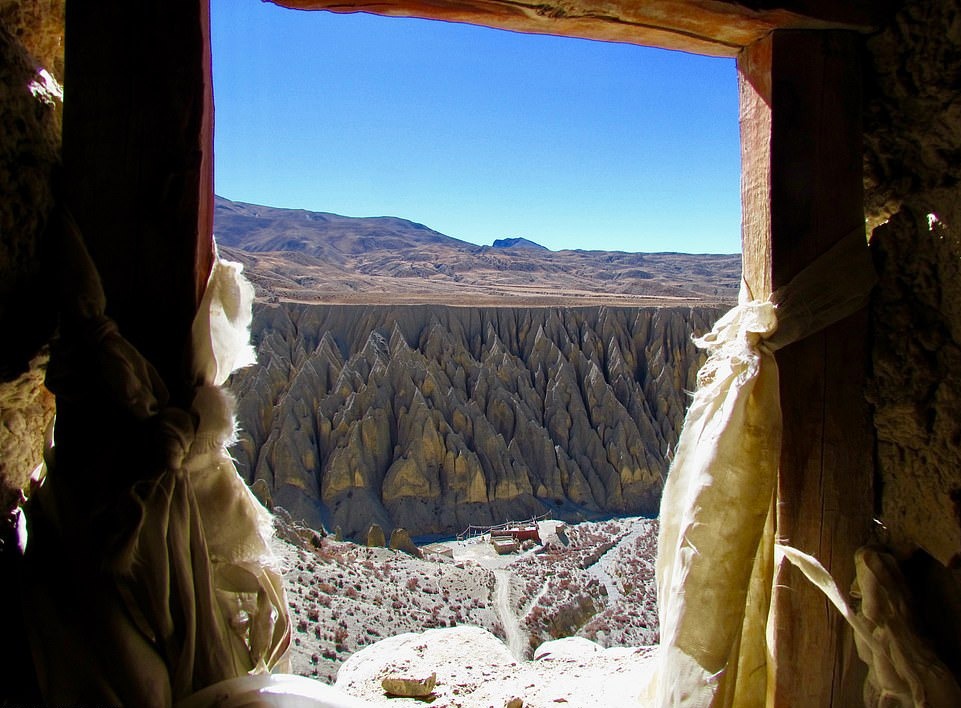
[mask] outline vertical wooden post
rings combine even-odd
[[[860,71],[857,35],[848,32],[778,31],[744,50],[739,58],[742,133],[745,277],[755,296],[762,298],[787,282],[837,241],[864,224],[861,162]],[[784,432],[778,489],[777,526],[779,540],[819,558],[844,590],[853,580],[853,552],[868,540],[873,501],[873,441],[864,389],[867,367],[867,313],[863,312],[778,352]],[[843,621],[818,590],[792,568],[784,568],[775,580],[775,706],[844,706],[860,693],[861,668],[850,652],[851,638]]]
[[[157,368],[177,401],[187,395],[190,325],[211,264],[213,106],[210,73],[208,0],[173,2],[162,0],[134,0],[122,3],[71,2],[67,5],[63,152],[66,202],[76,219],[100,273],[107,297],[108,313],[118,322],[121,331]]]

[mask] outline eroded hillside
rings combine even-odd
[[[551,512],[556,516],[573,520],[603,513],[655,515],[670,454],[676,441],[695,374],[705,356],[691,343],[691,333],[705,331],[720,313],[707,308],[471,308],[428,306],[332,306],[285,303],[257,307],[253,331],[260,364],[237,375],[230,384],[239,399],[240,440],[232,450],[242,474],[250,481],[262,479],[272,502],[315,527],[341,528],[345,537],[361,537],[373,521],[385,528],[405,527],[414,535],[455,533],[470,524],[489,524]]]

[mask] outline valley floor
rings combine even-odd
[[[332,683],[341,665],[355,652],[389,637],[432,629],[470,626],[482,628],[504,642],[493,640],[513,664],[522,664],[545,642],[564,637],[580,637],[586,640],[578,651],[586,656],[604,647],[644,647],[656,644],[658,638],[654,580],[657,521],[636,517],[566,526],[555,521],[540,522],[541,546],[528,541],[517,554],[498,556],[485,536],[443,544],[450,556],[426,552],[424,560],[383,548],[369,548],[337,540],[279,521],[275,547],[285,578],[294,630],[293,672]]]

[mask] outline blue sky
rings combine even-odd
[[[260,0],[211,0],[216,126],[216,192],[233,200],[357,216],[400,215],[452,236],[483,245],[504,237],[525,237],[553,249],[574,248],[638,251],[736,252],[740,249],[739,160],[735,61],[617,44],[521,34],[440,22],[286,10]]]

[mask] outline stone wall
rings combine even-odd
[[[919,547],[947,566],[961,564],[961,289],[961,191],[958,180],[961,169],[961,4],[956,0],[916,0],[905,5],[890,24],[867,42],[869,57],[865,127],[868,221],[879,224],[873,231],[871,243],[881,280],[873,300],[873,380],[869,390],[878,436],[878,511],[885,540],[906,556]]]
[[[54,323],[50,282],[43,276],[44,236],[54,201],[54,172],[59,162],[61,99],[59,87],[63,66],[63,0],[0,1],[0,196],[0,335],[5,343],[0,350],[0,508],[5,514],[19,498],[19,491],[40,459],[44,433],[53,414],[53,397],[41,386],[46,359],[41,349],[51,335]]]
[[[891,23],[867,42],[869,61],[866,73],[865,154],[868,223],[873,226],[871,245],[880,279],[872,304],[873,338],[873,378],[868,388],[877,434],[876,505],[881,541],[893,547],[904,562],[905,575],[915,596],[914,608],[921,628],[956,675],[961,676],[961,418],[961,116],[961,3],[957,0],[916,0],[904,4]]]

